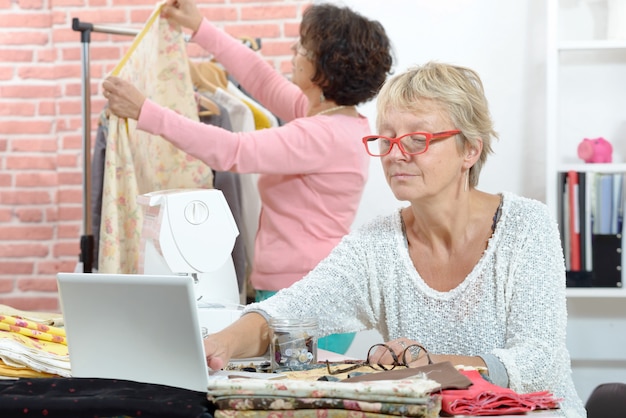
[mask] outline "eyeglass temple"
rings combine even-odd
[[[331,366],[329,361],[327,360],[326,359],[326,363],[328,374],[333,375],[340,374],[352,371],[364,366],[368,364],[363,362],[355,363],[354,365],[341,369],[331,370]]]

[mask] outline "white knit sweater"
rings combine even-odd
[[[378,330],[385,341],[405,337],[418,341],[432,353],[467,355],[493,354],[502,362],[509,376],[509,387],[519,393],[549,390],[557,397],[565,399],[561,404],[563,414],[568,417],[586,417],[585,409],[575,390],[571,376],[570,358],[565,343],[566,322],[565,271],[563,255],[557,226],[543,203],[503,192],[502,214],[483,255],[472,271],[458,287],[446,292],[435,291],[424,283],[410,260],[399,212],[377,218],[345,237],[332,253],[303,279],[269,299],[247,307],[247,311],[260,311],[271,317],[314,317],[318,319],[321,335],[372,329]]]

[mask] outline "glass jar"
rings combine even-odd
[[[318,324],[316,319],[312,318],[271,318],[269,322],[270,332],[270,359],[272,371],[305,370],[308,366],[317,362],[317,352]]]

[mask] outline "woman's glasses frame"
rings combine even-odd
[[[371,346],[368,351],[366,360],[344,368],[336,369],[331,369],[330,363],[326,360],[327,372],[331,375],[335,375],[349,372],[357,369],[366,366],[378,371],[387,371],[395,369],[397,367],[404,367],[409,368],[411,362],[416,361],[419,357],[420,352],[423,351],[428,359],[428,364],[433,364],[429,352],[421,345],[417,343],[411,344],[403,348],[403,349],[399,357],[390,346],[384,343],[379,343]],[[381,355],[377,361],[373,363],[371,359],[373,352],[382,347],[385,351],[383,355],[389,353],[393,361],[393,364],[381,364],[380,361]],[[407,362],[407,352],[410,356],[410,360]]]
[[[371,135],[361,138],[368,154],[374,157],[380,157],[388,155],[391,151],[395,143],[402,153],[408,155],[418,155],[424,153],[428,150],[430,144],[432,140],[447,139],[462,132],[459,130],[451,130],[434,133],[426,132],[411,132],[396,138],[387,137],[383,135]],[[402,144],[401,140],[406,137],[411,136],[415,136],[419,135],[424,137],[426,142],[423,150],[416,152],[408,152]],[[369,143],[375,141],[377,142],[381,140],[388,141],[389,147],[386,152],[382,153],[381,152],[375,153],[370,150]]]

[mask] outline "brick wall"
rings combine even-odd
[[[84,234],[83,217],[82,97],[81,93],[82,47],[80,32],[72,30],[72,18],[79,18],[81,22],[127,28],[141,28],[156,4],[156,0],[0,0],[0,303],[26,310],[59,311],[55,276],[58,271],[73,271],[80,255],[80,237]],[[262,42],[262,55],[285,74],[291,72],[290,47],[297,35],[301,12],[311,1],[297,0],[198,0],[198,4],[208,18],[233,35],[260,38]],[[98,116],[104,104],[100,87],[103,78],[115,65],[130,45],[132,37],[99,33],[90,33],[91,145],[95,142]],[[190,44],[187,52],[194,59],[209,57],[201,48]]]

